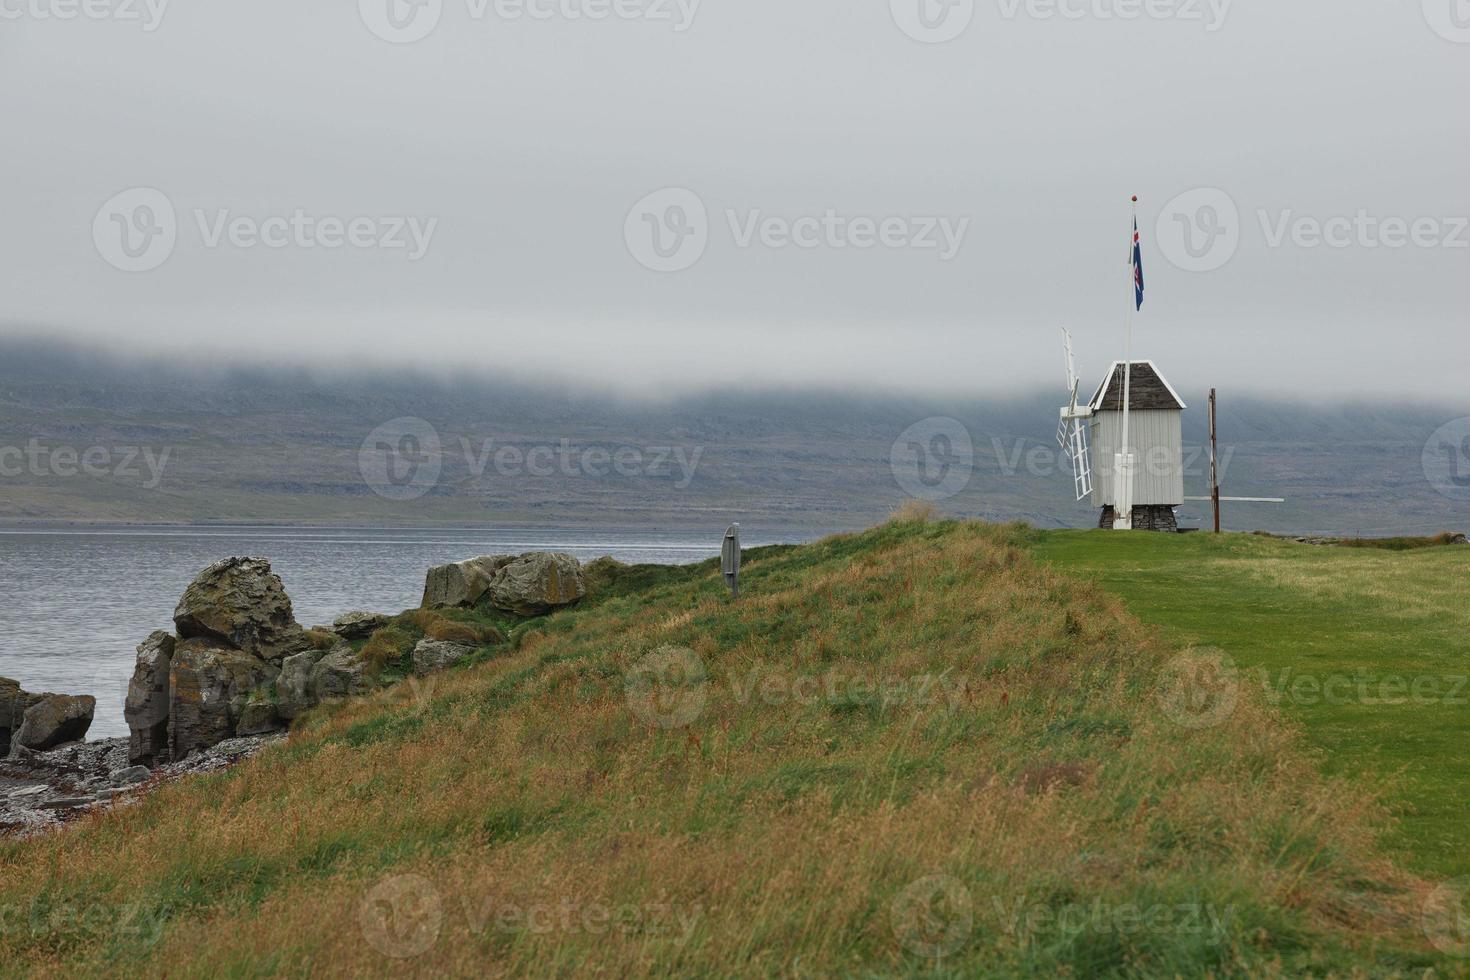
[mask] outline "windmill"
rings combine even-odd
[[[1062,407],[1057,439],[1063,450],[1071,458],[1076,500],[1081,501],[1093,493],[1090,459],[1088,449],[1086,421],[1093,415],[1091,406],[1079,406],[1078,399],[1080,380],[1076,372],[1070,333],[1063,328],[1069,406]]]

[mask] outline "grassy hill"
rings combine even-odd
[[[1307,546],[1250,535],[1171,536],[1036,532],[1029,541],[1033,552],[1065,570],[1083,574],[1125,599],[1132,614],[1160,627],[1171,643],[1211,645],[1234,660],[1239,680],[1304,728],[1310,744],[1321,750],[1325,769],[1389,799],[1400,819],[1389,841],[1403,862],[1429,875],[1449,877],[1470,874],[1470,826],[1463,803],[1470,795],[1470,563],[1470,547],[1455,546],[1403,551]]]
[[[1424,940],[1421,913],[1431,886],[1385,861],[1376,844],[1385,816],[1362,787],[1324,775],[1308,744],[1248,685],[1215,725],[1195,725],[1199,700],[1177,686],[1178,641],[1132,618],[1112,596],[1027,556],[1049,542],[1024,528],[902,520],[857,535],[749,553],[741,602],[731,604],[713,565],[606,576],[588,603],[520,630],[505,653],[428,681],[315,713],[283,745],[232,771],[181,783],[47,840],[0,844],[0,970],[69,976],[85,971],[181,976],[425,975],[1138,976],[1465,973]]]

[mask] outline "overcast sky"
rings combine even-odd
[[[1346,4],[1338,0],[877,0],[419,0],[173,0],[0,0],[3,321],[7,328],[188,357],[229,353],[315,365],[375,361],[593,379],[656,394],[716,383],[837,384],[992,395],[1038,384],[1061,386],[1058,326],[1071,327],[1085,375],[1122,354],[1130,194],[1139,193],[1148,293],[1134,347],[1176,379],[1267,391],[1460,397],[1464,389],[1470,249],[1466,83],[1470,76],[1470,5],[1463,0]]]

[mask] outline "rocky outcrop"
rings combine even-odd
[[[429,569],[422,604],[426,608],[465,607],[484,602],[503,612],[526,617],[541,615],[576,602],[586,595],[586,587],[580,563],[572,556],[561,553],[530,553],[519,556],[487,556]]]
[[[335,648],[320,659],[311,670],[308,694],[314,698],[313,704],[330,699],[357,696],[368,692],[373,687],[367,677],[365,664],[351,648],[345,644]]]
[[[476,604],[487,591],[498,571],[516,560],[516,556],[496,555],[475,558],[429,569],[422,604],[423,608],[467,607]]]
[[[533,553],[521,557],[499,569],[487,590],[489,601],[495,608],[522,616],[542,615],[555,609],[575,603],[585,596],[586,592],[579,562],[572,556],[561,553]]]
[[[95,699],[89,696],[73,696],[25,692],[16,680],[0,677],[0,759],[27,751],[41,751],[83,739],[92,722],[95,709]]]
[[[138,647],[134,674],[129,684],[124,713],[130,731],[129,758],[134,765],[152,766],[157,760],[168,757],[168,723],[170,715],[170,680],[171,664],[176,642],[174,636],[162,631],[155,631]]]
[[[273,573],[269,562],[265,558],[233,557],[217,562],[199,574],[187,588],[174,613],[175,626],[180,639],[212,639],[232,648],[269,660],[279,660],[310,646],[304,630],[294,620],[291,603],[278,576]]]
[[[446,669],[458,663],[476,651],[473,647],[451,642],[426,639],[418,643],[413,651],[412,657],[414,672],[417,676],[423,676]]]
[[[282,664],[281,671],[276,680],[276,711],[283,720],[290,721],[319,703],[312,684],[312,671],[320,660],[326,655],[326,651],[310,650],[286,658]]]
[[[356,611],[339,616],[330,628],[330,632],[345,640],[351,641],[367,639],[376,631],[387,626],[391,620],[389,616],[375,613]]]
[[[279,733],[263,736],[231,739],[194,754],[188,760],[146,768],[126,764],[130,748],[128,739],[75,742],[47,751],[36,752],[22,749],[23,757],[0,761],[0,838],[11,836],[25,837],[47,832],[82,814],[105,806],[124,806],[172,780],[189,775],[221,770],[253,755],[284,736]]]
[[[240,723],[249,702],[259,702],[262,690],[274,680],[281,668],[260,657],[225,645],[216,639],[195,637],[177,643],[171,664],[170,681],[169,759],[183,759],[190,753],[240,734]]]
[[[277,732],[289,725],[290,720],[325,698],[358,695],[369,687],[361,661],[345,641],[328,653],[313,648],[312,639],[294,620],[290,599],[266,559],[234,557],[210,565],[188,586],[174,614],[178,637],[157,631],[140,645],[124,712],[131,732],[128,757],[131,764],[151,766],[182,759],[225,740]],[[364,638],[388,620],[372,613],[350,613],[338,619],[332,631],[341,637]]]
[[[21,726],[12,737],[13,743],[34,751],[42,751],[83,739],[92,722],[95,710],[95,698],[88,696],[44,695],[25,710]]]
[[[10,754],[13,736],[22,726],[26,710],[41,699],[41,695],[33,695],[22,690],[18,682],[8,678],[0,677],[0,759]]]

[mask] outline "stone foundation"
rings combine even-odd
[[[1177,521],[1173,507],[1166,505],[1134,505],[1133,510],[1133,529],[1138,530],[1171,533],[1178,533]],[[1102,510],[1098,527],[1102,529],[1112,529],[1115,519],[1115,509],[1111,506],[1105,506]]]

